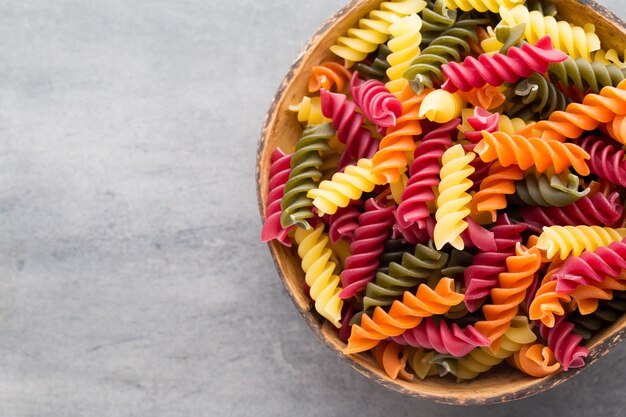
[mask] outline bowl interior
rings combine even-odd
[[[345,344],[339,340],[335,331],[316,313],[311,300],[303,291],[304,275],[300,266],[300,260],[294,248],[286,248],[275,242],[270,242],[269,247],[281,279],[299,311],[316,335],[356,370],[388,387],[409,395],[430,398],[438,402],[456,404],[482,404],[504,402],[526,397],[547,390],[579,373],[581,368],[543,378],[534,378],[508,367],[498,367],[470,382],[456,383],[453,378],[430,378],[408,382],[388,378],[368,353],[347,356],[342,353]],[[302,129],[294,114],[288,111],[288,106],[298,102],[307,92],[307,84],[311,66],[334,58],[329,49],[337,37],[343,34],[370,10],[378,5],[381,1],[355,0],[349,3],[321,26],[304,47],[282,82],[266,117],[258,146],[256,173],[258,203],[264,220],[268,189],[270,155],[278,145],[286,152],[292,152]],[[590,23],[594,24],[604,47],[622,50],[626,34],[623,22],[612,12],[592,1],[580,0],[553,0],[562,18],[580,26]],[[612,349],[624,336],[626,324],[626,315],[602,332],[586,344],[590,351],[585,367],[589,365]]]

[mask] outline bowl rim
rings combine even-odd
[[[409,390],[398,381],[378,375],[366,367],[353,355],[346,355],[326,337],[323,330],[326,324],[310,312],[314,309],[313,302],[308,308],[302,308],[296,301],[296,297],[289,285],[278,258],[279,243],[272,241],[267,242],[276,269],[286,291],[303,319],[317,337],[321,341],[360,374],[392,390],[412,397],[432,400],[438,403],[453,405],[487,405],[508,402],[525,398],[544,392],[572,378],[587,368],[614,348],[626,336],[626,325],[603,341],[589,346],[590,351],[583,367],[539,378],[523,388],[508,392],[499,392],[492,394],[480,394],[476,396],[447,396]],[[304,59],[311,51],[319,39],[338,21],[346,16],[354,8],[373,2],[373,0],[351,0],[323,22],[301,48],[282,80],[276,92],[265,116],[256,149],[255,178],[257,199],[261,220],[265,220],[265,207],[263,203],[261,184],[261,168],[262,156],[269,130],[278,106],[284,98],[284,93],[298,71]],[[626,23],[609,9],[593,0],[571,0],[593,9],[626,33]]]

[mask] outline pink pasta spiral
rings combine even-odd
[[[396,212],[396,221],[392,229],[392,239],[402,238],[407,242],[414,245],[420,243],[425,244],[433,239],[435,223],[433,216],[428,215],[424,220],[425,227],[421,228],[415,223],[404,226],[401,223],[398,218],[397,209]]]
[[[571,368],[578,368],[584,366],[584,362],[589,352],[587,348],[579,345],[582,340],[582,336],[573,333],[574,324],[565,320],[563,315],[556,318],[555,326],[551,328],[546,326],[542,323],[538,322],[540,334],[548,343],[548,345],[553,351],[558,362],[562,364],[564,370],[566,371]]]
[[[472,260],[472,265],[466,268],[464,275],[464,279],[466,288],[465,295],[465,304],[470,312],[476,311],[483,303],[485,299],[489,294],[491,289],[498,285],[498,280],[499,274],[507,271],[506,260],[509,256],[515,256],[515,245],[523,240],[521,234],[527,227],[523,224],[512,224],[507,215],[503,213],[497,220],[491,231],[493,233],[496,246],[494,250],[481,252],[475,255]]]
[[[340,170],[362,158],[372,158],[378,149],[378,140],[374,139],[370,131],[363,126],[363,115],[357,112],[357,105],[352,101],[348,100],[344,94],[330,92],[324,89],[320,90],[322,114],[326,117],[331,119],[333,126],[336,130],[339,141],[347,146],[339,160],[338,169]]]
[[[266,210],[266,216],[261,233],[261,241],[266,242],[275,239],[285,246],[291,246],[292,242],[288,235],[293,226],[285,228],[281,226],[280,218],[282,213],[281,206],[281,200],[284,194],[285,185],[289,177],[291,170],[290,166],[292,155],[286,155],[280,148],[276,148],[269,159],[271,163],[269,177],[269,191]]]
[[[571,293],[578,286],[586,286],[605,281],[607,276],[614,277],[619,276],[626,267],[626,238],[621,241],[613,242],[607,246],[601,247],[593,251],[587,251],[576,257],[571,257],[566,260],[557,271],[553,274],[552,279],[557,281],[556,291],[560,293]]]
[[[365,212],[359,216],[359,226],[354,232],[354,240],[350,245],[351,255],[346,258],[344,270],[340,274],[343,290],[338,296],[342,299],[348,299],[363,289],[375,277],[375,271],[379,265],[379,257],[384,249],[384,243],[389,237],[391,229],[394,223],[394,207],[386,206],[372,198],[365,203]]]
[[[409,345],[413,347],[432,349],[440,353],[457,357],[462,357],[466,355],[475,348],[481,346],[489,346],[491,341],[470,325],[462,329],[455,322],[451,326],[444,320],[439,320],[439,324],[431,317],[423,320],[418,326],[408,330],[402,334],[391,338],[395,342],[401,345]]]
[[[450,92],[454,92],[458,90],[465,91],[481,87],[487,84],[498,86],[506,82],[513,83],[522,78],[528,78],[533,72],[544,73],[548,70],[549,64],[563,61],[568,57],[565,53],[554,49],[549,35],[542,37],[535,46],[527,43],[519,47],[511,47],[506,54],[497,53],[492,55],[482,54],[477,59],[468,55],[462,63],[452,62],[442,65],[442,70],[447,79],[441,87]]]
[[[452,133],[459,123],[459,119],[455,119],[433,130],[424,136],[421,143],[416,148],[414,154],[414,160],[410,168],[410,177],[401,198],[401,202],[398,207],[398,220],[405,229],[415,222],[420,229],[425,227],[424,219],[430,215],[427,204],[436,199],[432,188],[438,186],[440,181],[441,159],[443,154],[452,144]]]
[[[475,131],[466,131],[464,134],[469,141],[474,144],[479,142],[483,138],[482,131],[487,131],[492,133],[498,130],[500,115],[499,113],[492,113],[480,107],[475,107],[473,117],[468,117],[467,122]]]
[[[539,233],[544,226],[565,225],[597,225],[614,226],[619,222],[622,217],[623,211],[623,205],[619,198],[618,192],[613,192],[607,196],[599,191],[590,196],[588,194],[572,204],[562,207],[527,206],[521,209],[520,213],[525,222],[536,229]]]
[[[599,136],[589,135],[581,141],[580,145],[590,156],[589,164],[591,172],[595,174],[599,177],[621,186],[626,186],[626,162],[624,159],[624,150],[615,148],[616,143],[603,136]]]
[[[358,218],[361,213],[360,207],[363,205],[360,200],[354,200],[346,207],[339,207],[336,212],[328,217],[329,230],[328,233],[330,238],[333,243],[337,243],[339,240],[343,239],[350,243],[354,240],[354,232],[359,225]]]
[[[377,126],[383,128],[395,126],[397,118],[402,114],[402,104],[394,95],[390,93],[383,83],[375,79],[371,79],[366,81],[360,80],[356,71],[352,77],[350,85],[350,92],[355,103],[361,109],[364,116]]]

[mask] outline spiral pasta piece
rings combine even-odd
[[[414,223],[423,229],[424,221],[430,214],[427,203],[435,201],[435,196],[431,187],[438,187],[440,181],[439,174],[441,169],[440,160],[448,147],[452,146],[452,133],[458,124],[458,120],[454,120],[433,130],[424,136],[420,145],[415,148],[414,160],[410,168],[410,177],[401,199],[402,200],[397,209],[398,222],[407,227]]]
[[[387,42],[390,33],[389,26],[403,17],[419,12],[426,6],[426,2],[422,0],[391,0],[380,3],[379,8],[371,11],[367,18],[361,18],[358,22],[358,26],[348,29],[346,36],[341,36],[337,39],[336,44],[329,48],[336,55],[345,59],[347,67],[351,67],[353,63],[362,61],[366,58],[368,54],[376,50],[378,46]]]
[[[587,195],[571,204],[561,207],[548,207],[530,206],[522,208],[520,212],[524,222],[540,230],[544,226],[550,226],[559,225],[563,226],[586,225],[590,226],[595,225],[615,226],[622,217],[623,213],[623,205],[619,199],[619,194],[614,192],[607,196],[602,193],[598,192],[591,195]]]
[[[486,319],[477,322],[474,326],[481,333],[493,341],[505,333],[510,326],[513,319],[517,314],[519,306],[525,299],[527,290],[532,283],[535,274],[541,265],[541,254],[536,247],[527,249],[517,242],[516,247],[516,255],[508,257],[506,261],[507,271],[499,274],[499,285],[490,291],[492,303],[483,305],[481,309]]]
[[[482,18],[472,18],[469,14],[465,14],[458,17],[457,21],[448,29],[430,43],[428,47],[424,48],[419,56],[413,61],[405,72],[403,77],[409,80],[414,90],[419,92],[424,87],[432,88],[442,81],[442,73],[441,68],[443,64],[452,61],[460,61],[462,53],[467,55],[470,51],[470,46],[467,39],[476,41],[477,39],[475,28],[479,25],[488,23],[488,19]]]
[[[308,89],[310,93],[318,92],[321,88],[330,91],[334,88],[336,92],[341,92],[344,90],[344,86],[351,77],[351,73],[341,64],[337,62],[328,61],[316,66],[312,66],[312,72],[308,84]]]
[[[441,180],[438,186],[437,209],[435,216],[437,221],[434,231],[434,238],[435,246],[440,250],[447,242],[460,251],[465,247],[461,234],[468,227],[468,223],[463,219],[471,213],[469,206],[472,198],[467,192],[473,184],[468,177],[474,170],[469,164],[475,157],[474,152],[466,154],[461,145],[455,145],[444,152],[442,159],[442,167],[440,173]]]
[[[383,253],[384,243],[389,237],[394,220],[394,207],[386,206],[371,198],[365,202],[365,211],[359,217],[359,225],[354,232],[354,239],[350,246],[351,255],[346,259],[343,271],[340,276],[344,290],[338,296],[342,299],[348,299],[364,289],[374,277],[375,272],[379,265],[379,256]]]
[[[614,291],[622,291],[626,290],[626,278],[622,275],[616,278],[606,277],[603,281],[587,286],[578,286],[570,293],[573,300],[573,304],[583,316],[594,313],[599,306],[600,300],[612,300]]]
[[[446,4],[449,9],[460,9],[464,11],[468,11],[475,10],[482,13],[488,11],[495,13],[498,13],[501,7],[506,7],[511,8],[518,4],[523,4],[526,0],[446,0]]]
[[[390,66],[387,70],[386,73],[390,81],[386,82],[386,86],[393,94],[398,94],[403,91],[408,82],[403,76],[404,72],[420,53],[420,44],[422,40],[422,36],[420,30],[422,26],[422,21],[417,14],[412,14],[391,25],[389,29],[393,38],[389,40],[388,46],[392,52],[387,56],[387,60]]]
[[[366,79],[376,79],[382,82],[386,75],[386,71],[390,66],[387,60],[387,56],[392,52],[386,44],[381,44],[378,49],[376,56],[372,61],[364,61],[356,63],[352,66],[352,71],[360,73],[358,74]]]
[[[620,319],[626,312],[626,292],[619,291],[614,293],[612,300],[603,300],[599,302],[599,306],[593,313],[586,315],[582,315],[579,311],[574,311],[568,318],[575,326],[573,332],[581,336],[584,340],[588,340],[594,336],[597,332]]]
[[[500,163],[496,161],[490,167],[488,176],[482,180],[479,191],[472,197],[472,208],[475,213],[486,212],[491,214],[492,223],[496,221],[497,215],[497,210],[504,209],[507,205],[506,196],[515,193],[515,181],[524,178],[524,172],[516,165],[511,165],[507,167],[503,167]]]
[[[446,0],[435,0],[433,4],[429,4],[421,12],[422,23],[421,33],[422,37],[421,44],[427,46],[455,23],[457,16],[457,12],[454,10],[449,10],[446,4]]]
[[[447,278],[442,278],[434,290],[422,283],[415,294],[405,291],[402,302],[396,299],[388,312],[377,306],[371,319],[367,314],[362,316],[361,325],[353,325],[351,335],[344,353],[352,354],[368,350],[376,346],[381,340],[402,334],[405,330],[413,328],[419,324],[423,318],[438,314],[445,314],[451,307],[463,302],[463,295],[454,291],[454,280]]]
[[[473,257],[472,264],[466,268],[464,272],[465,292],[465,304],[470,312],[476,311],[483,303],[486,298],[490,293],[491,289],[498,285],[498,279],[499,275],[507,271],[506,259],[511,256],[515,256],[515,246],[522,241],[521,233],[526,230],[526,226],[522,224],[512,224],[507,215],[502,213],[491,230],[496,246],[494,250],[480,252]]]
[[[624,58],[625,54],[621,53],[614,49],[605,50],[601,49],[592,54],[592,61],[597,62],[607,65],[611,64],[616,66],[621,69],[626,68],[626,60],[623,58],[620,58],[620,54]]]
[[[399,96],[402,106],[402,112],[400,116],[397,120],[396,126],[388,128],[385,136],[381,141],[378,150],[373,158],[373,162],[374,170],[385,177],[386,181],[393,184],[398,182],[401,176],[401,172],[405,169],[408,163],[407,154],[415,150],[415,141],[414,137],[422,133],[422,129],[419,119],[419,112],[420,104],[427,93],[426,90],[417,96],[410,87],[406,85]]]
[[[574,26],[565,21],[558,21],[552,16],[544,16],[540,11],[530,11],[521,4],[511,9],[506,7],[501,8],[499,12],[502,19],[501,24],[512,26],[511,25],[522,23],[526,24],[524,35],[527,41],[533,44],[537,43],[539,39],[547,35],[551,36],[555,48],[564,52],[574,58],[584,58],[591,61],[591,53],[600,49],[600,40],[595,31],[594,25],[585,25],[585,27]]]
[[[544,206],[561,207],[570,205],[585,196],[590,192],[589,188],[579,191],[580,179],[575,175],[566,171],[560,174],[554,174],[550,175],[533,172],[526,173],[524,181],[520,181],[515,184],[516,196],[525,204],[529,206]]]
[[[542,337],[547,341],[550,348],[554,353],[557,360],[563,367],[565,371],[572,368],[578,368],[584,366],[584,362],[589,352],[588,349],[579,345],[582,339],[582,337],[573,333],[574,326],[572,322],[567,321],[560,317],[553,328],[548,327],[543,324],[539,324],[539,330]]]
[[[518,165],[522,170],[526,170],[533,166],[540,174],[551,168],[558,174],[564,171],[571,166],[582,175],[588,175],[590,171],[585,161],[590,156],[582,148],[572,143],[564,143],[554,140],[544,140],[536,137],[528,138],[518,134],[510,135],[500,132],[491,133],[483,131],[483,140],[477,144],[474,150],[486,163],[498,159],[503,166]]]
[[[601,178],[623,187],[626,186],[626,162],[624,159],[625,152],[620,148],[616,146],[617,144],[602,136],[598,137],[593,135],[589,135],[580,142],[580,147],[590,154],[589,164],[592,172]]]
[[[499,364],[519,350],[524,346],[535,341],[537,337],[531,329],[528,320],[525,316],[516,316],[511,320],[511,324],[507,331],[502,335],[498,341],[499,348],[496,353],[488,347],[482,347],[472,350],[467,356],[456,361],[454,373],[458,380],[466,380],[473,379]]]
[[[305,273],[305,280],[310,289],[309,293],[315,304],[316,311],[339,329],[340,321],[343,302],[339,297],[341,290],[339,277],[334,274],[336,264],[330,261],[333,251],[327,246],[329,238],[323,232],[324,227],[322,225],[317,228],[308,230],[296,228],[295,240],[298,245],[298,253],[302,261],[302,268]]]
[[[534,72],[542,73],[546,72],[550,63],[563,61],[567,57],[564,53],[553,48],[550,37],[546,36],[538,41],[536,45],[525,43],[521,48],[511,47],[505,55],[498,53],[491,55],[483,54],[477,59],[470,56],[466,57],[463,62],[452,62],[442,65],[441,69],[447,78],[442,88],[453,93],[458,90],[465,91],[481,87],[486,84],[498,86],[506,82],[513,83],[522,78],[526,78]]]
[[[410,352],[406,349],[394,342],[383,341],[374,348],[373,353],[376,360],[379,365],[391,379],[395,379],[400,378],[409,381],[413,379],[413,375],[405,369],[408,361]]]
[[[397,118],[401,115],[402,109],[402,104],[394,95],[389,92],[383,83],[377,80],[371,80],[363,81],[359,79],[358,74],[355,72],[352,77],[350,85],[350,92],[356,105],[360,108],[364,116],[378,127],[385,127],[395,126]]]
[[[492,110],[502,105],[506,101],[506,97],[502,92],[500,87],[488,85],[486,85],[479,88],[474,88],[466,92],[456,92],[462,100],[468,102],[476,108],[481,108],[487,110]]]
[[[529,318],[532,320],[539,320],[545,325],[549,327],[554,327],[556,320],[556,316],[562,316],[566,313],[562,304],[571,302],[571,295],[557,291],[557,281],[551,280],[548,275],[537,291],[534,298],[529,307]]]
[[[566,87],[574,86],[583,92],[589,90],[594,93],[598,93],[602,88],[607,86],[616,87],[626,76],[626,68],[621,69],[613,64],[603,64],[599,62],[590,62],[586,59],[580,58],[575,59],[568,56],[567,59],[559,63],[552,63],[547,70],[552,79],[556,79],[562,83]]]
[[[544,227],[542,232],[537,241],[536,247],[546,252],[547,259],[551,259],[558,255],[561,259],[565,259],[569,256],[579,256],[585,251],[593,251],[603,246],[607,246],[611,243],[621,241],[626,235],[626,228],[620,228],[614,229],[609,227],[589,226],[580,225],[578,226],[554,226]]]
[[[415,249],[410,244],[401,239],[392,239],[385,241],[383,252],[379,257],[379,266],[376,271],[388,274],[390,265],[392,263],[401,263],[404,252],[411,252]]]
[[[312,97],[304,96],[301,101],[297,104],[289,106],[289,110],[297,113],[297,117],[298,121],[307,125],[313,125],[326,123],[331,121],[323,116],[321,108],[321,101],[320,97]]]
[[[394,301],[400,299],[405,292],[432,278],[440,278],[441,270],[448,263],[449,255],[422,244],[418,244],[413,253],[407,252],[403,253],[400,262],[395,261],[390,263],[387,270],[377,272],[375,280],[367,284],[363,301],[364,309],[368,310],[373,307],[383,307],[391,305]]]
[[[528,127],[529,134],[539,134],[548,139],[556,139],[562,141],[566,138],[574,139],[579,137],[586,131],[594,130],[601,124],[611,123],[616,116],[626,115],[626,80],[619,82],[618,87],[603,87],[598,95],[591,93],[586,95],[581,103],[572,103],[568,105],[565,111],[557,111],[551,114],[547,120],[542,120]]]
[[[294,225],[307,229],[311,227],[306,220],[314,217],[312,210],[312,200],[306,196],[308,191],[316,188],[322,176],[319,168],[323,163],[321,154],[329,150],[328,139],[336,133],[330,124],[312,125],[307,127],[296,144],[296,148],[291,160],[291,170],[284,188],[284,194],[281,200],[281,207],[282,213],[280,218],[281,224],[285,228]]]
[[[626,269],[626,239],[613,242],[606,246],[600,247],[593,251],[584,252],[580,256],[568,258],[553,276],[555,281],[557,290],[563,293],[570,293],[575,290],[577,286],[590,286],[604,281],[607,276],[617,277]]]
[[[338,207],[345,207],[349,204],[351,200],[359,200],[364,192],[371,192],[376,185],[382,185],[386,180],[372,170],[372,159],[360,159],[356,165],[347,166],[344,172],[339,172],[335,173],[330,181],[326,180],[322,181],[317,188],[309,191],[306,196],[313,199],[313,205],[317,208],[320,215],[327,214],[334,214]]]
[[[360,200],[351,202],[347,207],[340,208],[332,215],[328,219],[329,229],[328,233],[332,243],[336,243],[342,239],[350,243],[354,240],[354,232],[359,225],[358,218],[360,216],[362,204]]]
[[[391,338],[392,340],[400,345],[406,345],[434,350],[440,353],[447,354],[457,357],[463,357],[478,346],[488,346],[491,342],[477,331],[474,327],[470,325],[462,329],[455,322],[450,326],[443,320],[439,320],[438,324],[431,318],[425,318],[417,327],[408,330],[402,334]]]
[[[433,351],[422,349],[409,349],[409,359],[407,363],[410,369],[422,380],[429,376],[440,374],[439,370],[437,365],[431,362],[436,353]]]
[[[605,125],[609,136],[617,141],[622,144],[626,144],[626,116],[622,115],[620,116],[616,116],[611,123]]]
[[[284,194],[285,185],[290,175],[291,169],[290,167],[292,155],[285,154],[280,148],[276,148],[270,156],[269,191],[265,215],[265,220],[262,227],[261,236],[261,242],[267,242],[274,239],[286,246],[291,246],[292,243],[288,233],[294,228],[292,227],[283,228],[280,221],[282,213],[281,206],[281,200]]]
[[[342,94],[330,92],[322,89],[320,92],[321,102],[321,108],[325,117],[331,118],[334,127],[337,131],[337,135],[340,142],[347,145],[340,159],[338,168],[341,169],[353,162],[363,158],[370,158],[375,154],[378,147],[378,141],[374,139],[371,132],[363,126],[364,117],[357,110],[356,104],[352,101],[348,100],[346,96]]]
[[[552,112],[565,110],[566,106],[572,101],[551,82],[538,73],[533,73],[529,77],[522,80],[509,90],[506,97],[507,101],[506,112],[509,116],[515,117],[519,117],[525,120],[548,117]]]
[[[520,351],[514,353],[511,359],[512,364],[521,371],[531,376],[538,377],[543,377],[552,375],[559,371],[561,367],[557,361],[554,353],[550,348],[539,343],[522,346]]]
[[[487,131],[491,133],[499,130],[499,125],[500,113],[492,113],[481,107],[476,107],[473,109],[463,109],[462,113],[463,123],[457,128],[462,132],[464,137],[472,143],[478,143],[483,137],[482,131]]]
[[[432,91],[425,96],[421,104],[418,114],[420,118],[425,117],[429,120],[438,123],[446,123],[460,116],[463,106],[463,102],[459,95],[455,93],[453,94],[440,89]]]

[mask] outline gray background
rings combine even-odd
[[[301,46],[320,23],[343,4],[343,0],[102,1],[0,1],[0,416],[246,416],[340,415],[517,416],[555,412],[565,415],[616,415],[626,407],[625,343],[577,378],[545,394],[511,404],[469,409],[445,406],[401,396],[359,376],[318,341],[297,314],[277,276],[265,245],[258,242],[260,229],[254,185],[255,147],[264,114],[282,77]],[[605,2],[624,17],[624,2]]]

